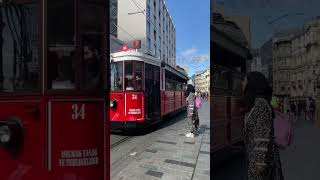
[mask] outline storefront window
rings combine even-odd
[[[123,76],[122,78],[123,74],[122,67],[123,63],[121,62],[113,62],[115,63],[111,63],[111,79],[110,77],[111,83],[111,91],[122,91],[122,90],[123,80],[122,82]]]
[[[39,5],[37,0],[26,4],[16,4],[16,2],[0,1],[0,36],[2,40],[0,44],[0,92],[29,91],[40,90],[40,72],[38,46],[39,48],[39,28],[38,24],[39,16],[38,14],[39,10]]]

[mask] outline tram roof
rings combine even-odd
[[[111,55],[110,61],[112,60],[115,62],[125,61],[128,60],[139,61],[143,62],[157,66],[161,67],[161,61],[160,59],[155,57],[139,51],[134,49],[134,50],[123,51],[112,53],[111,53],[110,57]],[[182,78],[187,80],[188,78],[187,74],[185,74],[181,72],[175,68],[166,63],[165,64],[165,69],[177,75]]]

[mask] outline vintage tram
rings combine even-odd
[[[105,123],[105,103],[106,77],[105,73],[106,59],[110,58],[106,54],[108,48],[107,39],[107,24],[108,4],[102,0],[1,0],[0,6],[0,95],[0,180],[42,180],[46,179],[59,180],[103,180],[108,179],[109,165],[108,167],[109,153],[108,123]]]
[[[248,69],[247,64],[247,60],[252,58],[247,45],[246,39],[240,28],[235,23],[224,19],[221,14],[215,13],[213,15],[213,24],[211,24],[211,37],[215,37],[211,39],[211,74],[212,74],[210,91],[211,125],[212,129],[211,134],[213,144],[211,146],[211,157],[214,165],[218,164],[236,150],[243,150],[243,127],[245,114],[248,110],[246,103],[241,91],[241,83]]]
[[[186,105],[184,94],[184,89],[188,79],[187,75],[165,63],[159,59],[135,49],[127,49],[125,48],[121,51],[111,54],[111,62],[110,66],[111,70],[110,80],[111,84],[110,101],[110,122],[111,130],[127,130],[127,131],[147,128],[151,125],[161,121],[167,116],[185,109]]]

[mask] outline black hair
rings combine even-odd
[[[195,93],[195,89],[193,85],[189,84],[188,83],[187,88],[185,93],[185,97],[188,97],[190,93],[190,92]]]
[[[247,100],[249,106],[251,109],[254,105],[256,98],[262,98],[266,100],[271,108],[272,110],[272,107],[270,103],[272,98],[272,87],[270,87],[270,86],[267,79],[266,78],[262,73],[258,72],[251,72],[246,75],[247,81],[247,83],[244,90],[244,94]],[[273,115],[274,117],[274,113],[272,111]]]

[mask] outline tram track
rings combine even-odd
[[[110,143],[110,149],[112,149],[118,146],[123,143],[124,143],[129,140],[133,138],[132,136],[125,136],[123,137],[122,137],[118,140],[112,143]]]

